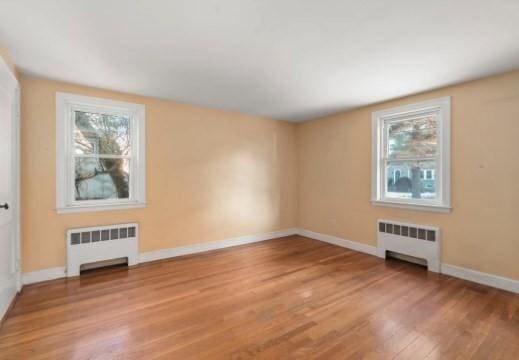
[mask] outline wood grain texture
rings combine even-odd
[[[393,260],[384,261],[378,258],[298,236],[284,238],[141,265],[129,269],[121,268],[92,272],[75,279],[53,281],[25,287],[0,330],[0,359],[285,359],[343,359],[347,358],[396,359],[513,359],[519,354],[519,295],[428,272],[421,267]]]

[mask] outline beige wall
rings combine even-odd
[[[297,207],[296,150],[295,125],[291,123],[184,105],[168,101],[163,101],[22,76],[22,243],[24,272],[64,265],[66,251],[64,235],[66,228],[136,221],[141,225],[140,251],[148,251],[294,227],[296,223]],[[147,174],[147,208],[134,210],[58,215],[55,210],[55,95],[57,91],[88,95],[145,104],[146,108]]]
[[[299,226],[306,229],[376,246],[376,219],[383,218],[438,226],[443,230],[442,249],[442,262],[508,277],[519,279],[519,70],[505,74],[380,104],[304,123],[298,126],[299,158]],[[370,202],[371,164],[371,113],[376,110],[443,96],[452,96],[452,196],[453,212],[446,214],[403,210],[373,206]]]
[[[295,226],[372,245],[376,244],[376,219],[384,218],[439,226],[443,231],[442,262],[504,276],[519,279],[519,236],[517,232],[519,211],[519,71],[516,71],[303,123],[298,125],[249,116],[22,76],[22,222],[23,271],[27,272],[66,264],[64,230],[71,227],[138,221],[141,225],[141,252],[288,228]],[[55,91],[69,92],[145,104],[147,113],[147,208],[127,211],[57,215],[55,211]],[[452,96],[452,213],[444,214],[377,207],[370,204],[371,114],[375,110],[442,96]]]

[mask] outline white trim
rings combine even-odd
[[[298,229],[298,235],[321,241],[335,245],[353,250],[375,256],[378,256],[377,247],[353,241],[330,235],[320,233],[304,229]]]
[[[146,208],[146,203],[118,203],[116,204],[89,205],[77,206],[72,206],[65,208],[60,208],[56,209],[58,214],[63,214],[85,212],[96,212],[103,211],[120,210],[124,210],[142,208]]]
[[[13,122],[12,134],[13,164],[13,178],[14,194],[11,205],[14,213],[14,218],[15,256],[15,267],[17,291],[21,291],[22,285],[21,260],[21,187],[21,141],[20,92],[20,86],[16,77],[2,58],[0,62],[1,72],[0,81],[8,86],[9,90],[14,93],[13,111],[15,118]]]
[[[145,133],[145,106],[143,105],[92,97],[56,92],[56,99],[56,211],[60,214],[87,211],[99,211],[141,208],[146,206],[146,190]],[[130,200],[117,200],[78,202],[74,200],[73,186],[74,180],[72,175],[73,171],[73,164],[72,131],[70,115],[73,110],[80,110],[113,114],[123,114],[131,117],[131,140],[132,146],[131,165]]]
[[[63,267],[57,267],[40,270],[35,271],[26,273],[23,273],[22,280],[23,278],[23,284],[26,285],[46,281],[62,278],[66,278],[66,269],[63,265]]]
[[[11,263],[8,269],[13,272],[5,276],[6,286],[0,289],[0,321],[5,314],[17,293],[21,290],[22,285],[21,264],[21,232],[20,209],[21,205],[20,188],[20,149],[21,145],[20,136],[20,86],[16,77],[3,58],[0,56],[0,85],[9,95],[11,102],[11,142],[11,167],[10,171],[12,176],[11,189],[13,193],[12,198],[4,199],[0,199],[0,201],[7,201],[11,207],[12,215],[12,221],[8,226],[12,227],[13,233],[12,237],[13,245]],[[14,286],[10,285],[14,279]]]
[[[442,262],[441,271],[442,273],[448,275],[481,284],[505,290],[519,294],[519,280],[516,280],[509,278],[499,276],[470,269],[448,264]]]
[[[139,258],[139,262],[148,262],[224,248],[268,240],[286,236],[298,235],[368,254],[374,256],[379,255],[376,247],[369,245],[349,240],[304,229],[292,228],[272,232],[238,237],[212,242],[196,244],[148,252],[140,253]],[[519,280],[498,276],[444,263],[441,263],[441,273],[466,280],[501,289],[517,293],[519,293]],[[23,274],[23,284],[26,285],[66,277],[66,272],[65,267],[55,267],[31,272]]]
[[[388,207],[404,209],[411,210],[417,210],[433,212],[447,213],[451,212],[452,208],[447,206],[433,205],[416,204],[408,203],[403,203],[392,201],[371,200],[371,203],[376,206]]]
[[[436,211],[449,212],[451,208],[450,177],[451,168],[450,163],[450,144],[451,102],[450,97],[444,97],[403,106],[377,111],[372,113],[372,165],[371,188],[371,202],[375,205],[404,208],[415,210],[428,210],[425,208],[430,208]],[[384,196],[385,192],[385,165],[382,160],[384,155],[383,132],[384,127],[383,122],[389,119],[421,114],[431,112],[437,112],[439,124],[438,131],[438,153],[435,159],[440,177],[435,176],[436,186],[436,191],[438,195],[438,200],[433,202],[429,200],[412,200],[388,198]]]
[[[147,262],[170,258],[191,254],[220,249],[263,241],[297,234],[297,228],[290,228],[292,229],[281,230],[267,233],[263,233],[252,235],[248,235],[211,242],[201,243],[153,251],[141,253],[139,257],[139,262]]]
[[[500,289],[510,291],[515,293],[519,293],[519,280],[499,276],[453,265],[441,263],[441,273],[447,275],[481,284]],[[306,237],[332,244],[375,256],[379,256],[378,249],[373,246],[353,241],[340,238],[335,236],[319,233],[304,229],[298,229],[296,234]],[[385,221],[401,225],[416,226],[411,224],[391,221]],[[429,226],[424,226],[420,225],[421,228],[434,230],[439,228]]]
[[[139,255],[139,262],[148,262],[197,253],[236,246],[273,239],[287,236],[296,235],[298,231],[296,228],[290,228],[288,229],[275,231],[271,232],[252,235],[248,235],[211,242],[201,243],[147,252],[141,252]],[[66,277],[66,267],[63,266],[35,271],[23,274],[23,284],[26,285],[44,281],[52,280]]]
[[[16,255],[15,264],[17,280],[17,291],[19,292],[22,288],[22,271],[21,238],[21,111],[20,106],[21,102],[20,97],[20,86],[16,90],[15,104],[16,110],[16,117],[13,132],[14,130],[14,141],[13,148],[15,149],[14,166],[15,196],[15,202],[16,200],[15,209],[16,213],[15,214],[16,219],[15,224],[15,233]]]

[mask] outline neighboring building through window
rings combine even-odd
[[[144,139],[145,113],[143,105],[133,104],[62,93],[56,93],[57,137],[57,212],[89,211],[141,207],[145,206],[145,164]]]
[[[450,206],[450,165],[450,98],[443,98],[411,105],[380,111],[373,113],[373,159],[372,200],[375,204],[423,209],[448,210]]]

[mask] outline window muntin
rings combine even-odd
[[[375,204],[379,203],[425,207],[449,208],[450,204],[450,176],[449,172],[450,152],[450,98],[443,98],[391,109],[384,110],[373,113],[373,159],[372,200]]]
[[[57,151],[57,212],[86,211],[139,207],[144,206],[145,200],[144,106],[140,105],[62,93],[57,93]]]

